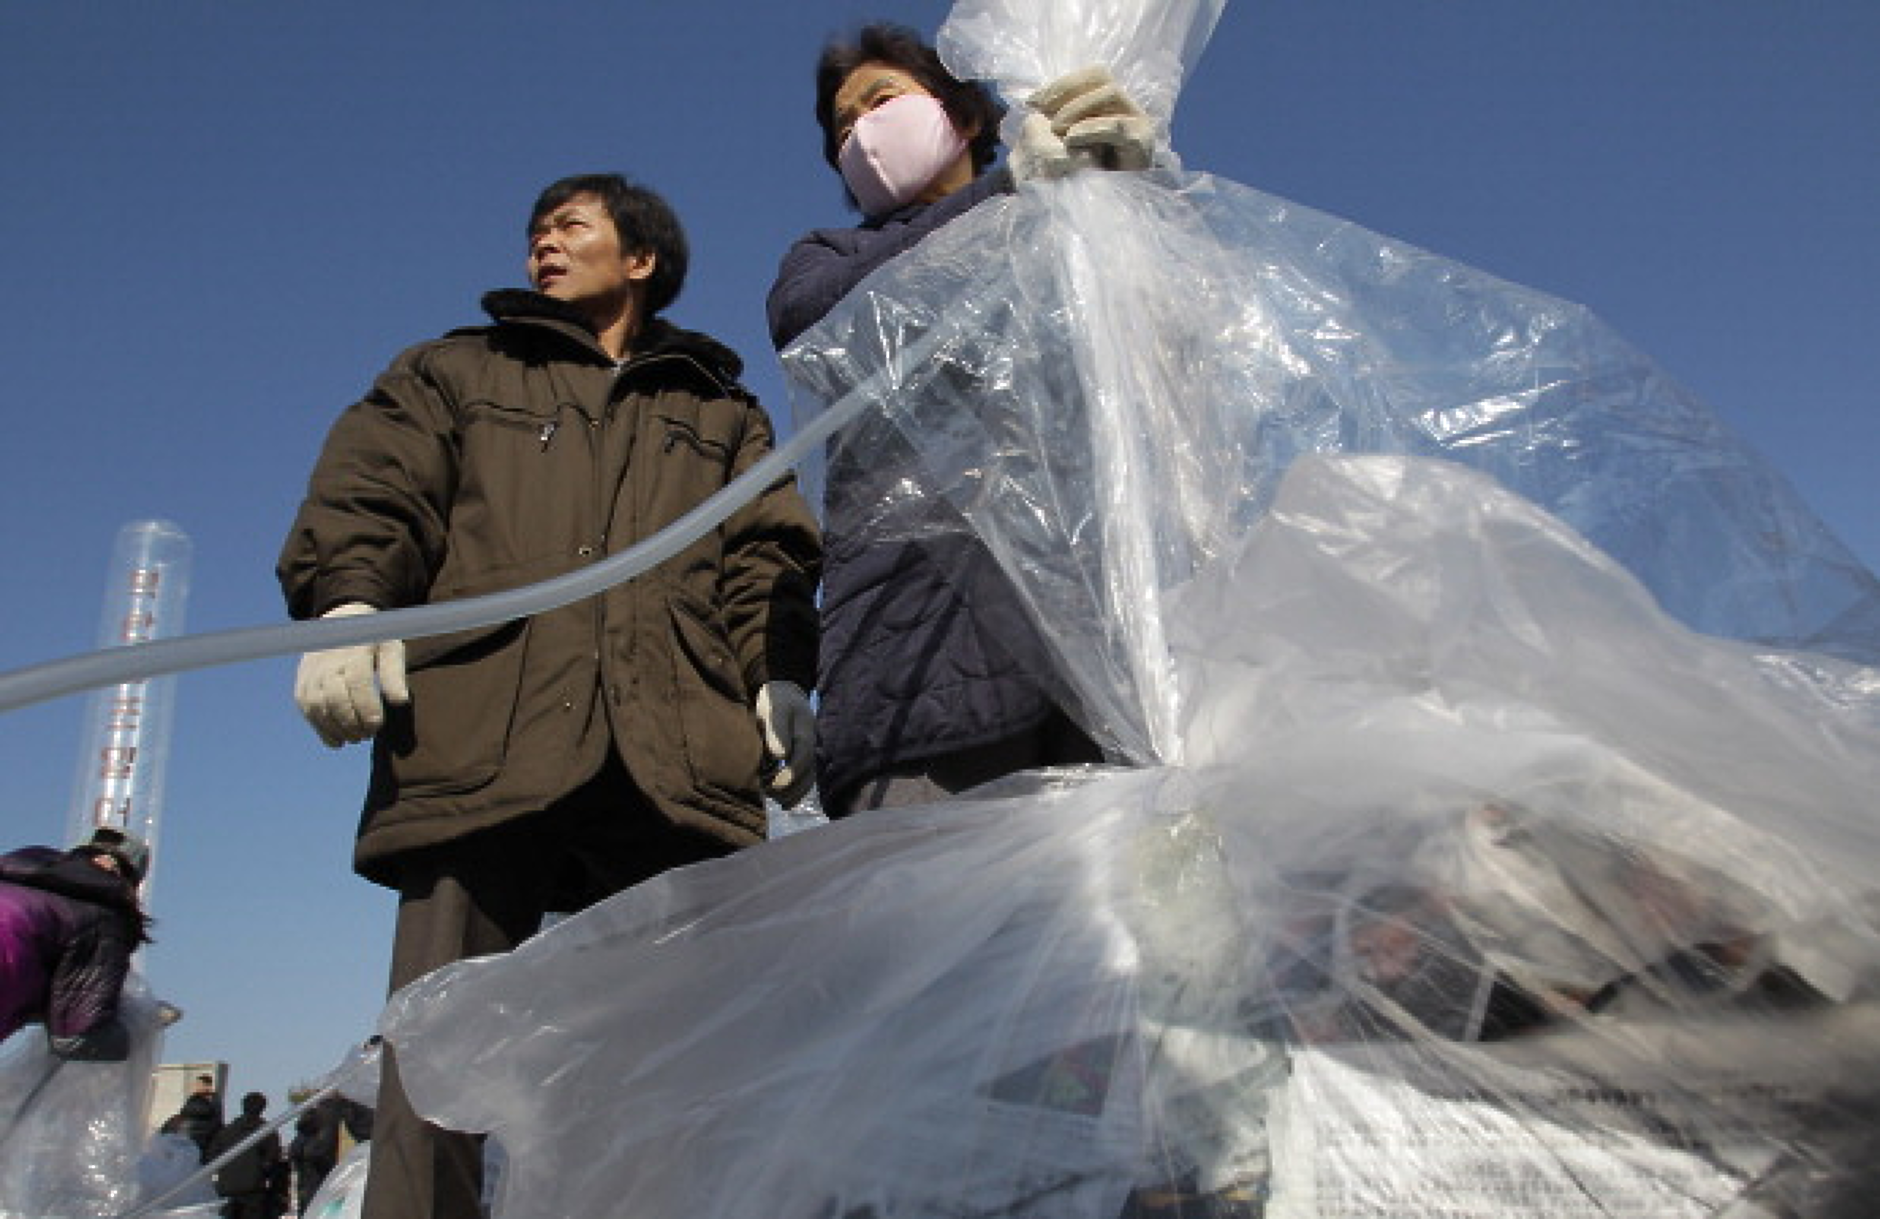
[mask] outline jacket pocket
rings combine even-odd
[[[526,402],[510,403],[487,397],[465,400],[461,409],[461,427],[466,433],[476,428],[489,427],[505,432],[523,432],[544,448],[552,442],[564,412],[579,409],[573,402],[550,400],[539,403]]]
[[[688,453],[703,458],[717,466],[729,466],[734,446],[730,437],[714,434],[703,419],[686,418],[670,412],[656,412],[659,430],[663,434],[660,444],[662,454]]]
[[[763,752],[753,712],[746,700],[741,677],[721,626],[701,611],[681,600],[669,601],[674,637],[674,700],[686,758],[694,785],[724,793],[755,794]]]
[[[517,709],[530,624],[525,620],[407,642],[407,673],[412,701],[406,708],[392,708],[380,737],[401,794],[410,796],[461,793],[484,787],[502,770]]]

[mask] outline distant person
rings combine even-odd
[[[302,658],[295,699],[328,746],[373,738],[372,772],[353,860],[362,876],[400,891],[391,987],[468,956],[506,951],[539,929],[546,912],[579,910],[672,868],[718,857],[765,839],[765,795],[794,804],[813,782],[814,724],[807,693],[814,680],[821,534],[788,475],[651,571],[570,606],[442,637],[333,649]],[[661,318],[683,284],[688,252],[680,221],[656,193],[611,174],[566,178],[546,187],[527,214],[526,267],[533,290],[493,291],[482,300],[492,322],[409,348],[333,426],[281,554],[277,573],[294,617],[341,617],[478,596],[577,571],[655,535],[768,455],[774,446],[770,417],[738,380],[742,361],[718,342]],[[366,1219],[472,1219],[479,1214],[480,1142],[422,1124],[406,1103],[391,1045],[383,1057],[365,1209]]]
[[[0,855],[0,1040],[29,1023],[45,1024],[51,1051],[63,1059],[118,1062],[127,1056],[132,1038],[119,1010],[121,994],[134,950],[151,939],[137,892],[148,863],[148,847],[137,837],[111,827],[98,827],[85,842],[69,850],[33,845]]]
[[[372,1138],[374,1111],[371,1107],[345,1097],[335,1096],[322,1103],[331,1109],[340,1125],[355,1143],[367,1142]]]
[[[267,1213],[274,1216],[298,1215],[300,1209],[295,1203],[293,1188],[293,1169],[285,1154],[282,1155],[264,1167],[264,1190],[267,1195]]]
[[[220,1212],[224,1219],[278,1219],[282,1212],[274,1186],[277,1166],[284,1158],[278,1133],[269,1131],[250,1146],[236,1155],[214,1172],[216,1193],[224,1199]],[[265,1127],[266,1096],[258,1092],[250,1092],[242,1097],[240,1115],[223,1127],[210,1143],[207,1157],[214,1161]]]
[[[199,1074],[194,1079],[190,1095],[184,1101],[177,1115],[182,1131],[199,1147],[202,1160],[206,1163],[210,1143],[223,1126],[224,1118],[223,1106],[213,1075]]]
[[[338,1113],[322,1102],[304,1110],[295,1121],[295,1133],[288,1146],[288,1159],[292,1170],[297,1214],[304,1214],[312,1198],[338,1161],[340,1120]]]

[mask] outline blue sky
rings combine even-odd
[[[199,631],[274,623],[283,615],[271,565],[326,427],[399,348],[478,318],[481,291],[521,283],[523,214],[538,187],[565,173],[618,168],[665,192],[691,230],[695,268],[673,320],[716,334],[746,355],[749,382],[787,427],[786,397],[763,330],[762,298],[790,239],[846,215],[810,114],[810,68],[824,36],[868,17],[890,16],[931,34],[949,11],[946,3],[592,3],[582,0],[278,3],[23,3],[0,5],[0,406],[8,425],[0,453],[0,671],[87,650],[96,636],[111,544],[127,520],[175,520],[196,543],[188,626]],[[1872,360],[1880,350],[1880,5],[1852,0],[1232,0],[1176,111],[1173,143],[1185,162],[1591,307],[1763,452],[1869,566],[1880,566],[1880,504],[1869,471],[1880,450]],[[382,995],[393,899],[348,870],[366,754],[325,751],[293,711],[290,658],[184,674],[179,680],[147,975],[189,1015],[169,1036],[167,1059],[226,1058],[235,1090],[282,1091],[329,1068],[371,1025]],[[86,700],[74,697],[0,715],[0,846],[56,839],[66,828]]]

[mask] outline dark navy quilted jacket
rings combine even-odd
[[[818,727],[818,781],[826,805],[839,804],[845,790],[892,766],[992,742],[1024,731],[1043,721],[1054,706],[1040,685],[1049,663],[1043,644],[990,553],[962,526],[939,540],[885,541],[848,535],[841,506],[846,497],[867,498],[868,473],[835,459],[830,465],[826,511]],[[916,205],[857,227],[811,231],[787,252],[766,303],[772,338],[780,350],[823,317],[866,275],[986,199],[1012,189],[1010,175],[997,169],[932,205]]]

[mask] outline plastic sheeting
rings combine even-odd
[[[1826,656],[1880,657],[1876,586],[1764,465],[1587,312],[1205,174],[1087,174],[986,203],[877,273],[785,355],[808,404],[883,385],[880,415],[855,424],[829,458],[829,526],[852,542],[980,534],[1056,644],[1065,693],[1125,768],[1025,776],[946,805],[864,815],[654,880],[495,958],[442,969],[396,996],[383,1021],[415,1104],[443,1124],[495,1133],[508,1155],[498,1213],[730,1216],[1662,1216],[1862,1214],[1880,1144],[1880,820],[1880,672]],[[1017,95],[1059,72],[1102,60],[1164,119],[1218,4],[964,2],[941,35],[950,62]],[[1714,636],[1818,647],[1785,652]]]
[[[1091,728],[1123,757],[1178,760],[1157,593],[1188,578],[1257,521],[1286,467],[1304,452],[1366,452],[1443,456],[1485,471],[1564,519],[1630,569],[1674,616],[1701,631],[1880,662],[1880,587],[1778,476],[1704,408],[1587,310],[1206,173],[1083,174],[980,205],[871,277],[784,355],[800,407],[810,412],[890,369],[917,344],[926,358],[898,376],[879,413],[849,428],[830,458],[828,526],[836,546],[973,529],[987,541],[1059,648],[1064,677]],[[1059,72],[1102,61],[1162,115],[1219,6],[1115,0],[963,0],[942,32],[941,47],[957,73],[994,79],[1011,100]]]
[[[163,1213],[170,1216],[189,1207],[208,1207],[211,1213],[220,1209],[220,1202],[208,1174],[203,1172],[202,1148],[189,1136],[178,1131],[166,1132],[160,1130],[150,1136],[136,1169],[139,1198],[146,1200],[168,1198],[169,1202]]]
[[[208,1187],[213,1197],[213,1174],[255,1145],[290,1124],[305,1111],[336,1095],[368,1106],[376,1099],[380,1073],[380,1049],[376,1038],[353,1049],[303,1099],[249,1133],[244,1139],[220,1149],[218,1154],[189,1171],[160,1183],[147,1180],[136,1208],[121,1213],[117,1219],[179,1219],[192,1213],[194,1206],[189,1199]],[[356,1214],[357,1201],[338,1204],[353,1207]],[[354,1173],[363,1174],[362,1165]]]
[[[106,1219],[126,1211],[137,1195],[139,1158],[144,1148],[143,1113],[162,1040],[158,1005],[139,975],[131,973],[120,1001],[120,1015],[130,1035],[130,1052],[124,1061],[95,1063],[61,1060],[50,1052],[42,1027],[29,1025],[8,1041],[0,1063],[0,1163],[0,1219]]]
[[[349,1150],[323,1182],[303,1213],[302,1219],[359,1219],[362,1213],[365,1181],[370,1166],[370,1141],[357,1144]]]
[[[121,1001],[121,1011],[133,1038],[128,1058],[110,1064],[58,1060],[46,1047],[42,1029],[31,1026],[7,1042],[0,1069],[0,1219],[193,1219],[218,1212],[221,1206],[210,1180],[215,1170],[269,1133],[281,1129],[307,1108],[334,1094],[369,1106],[377,1097],[380,1055],[376,1040],[350,1050],[309,1096],[209,1162],[203,1162],[194,1143],[179,1134],[144,1135],[144,1117],[162,1039],[158,1005],[139,975],[132,973]],[[357,1213],[357,1199],[344,1203]]]
[[[1480,476],[1443,462],[1316,457],[1294,470],[1266,522],[1180,596],[1170,646],[1178,679],[1206,709],[1184,725],[1209,763],[1047,776],[1017,794],[857,817],[643,885],[502,956],[444,969],[396,996],[385,1024],[417,1104],[450,1126],[495,1131],[510,1155],[501,1215],[1114,1215],[1181,1192],[1286,1215],[1706,1215],[1758,1196],[1777,1214],[1821,1215],[1871,1189],[1880,1095],[1872,792],[1880,778],[1880,725],[1737,645],[1691,634],[1661,615],[1634,581],[1558,522]]]

